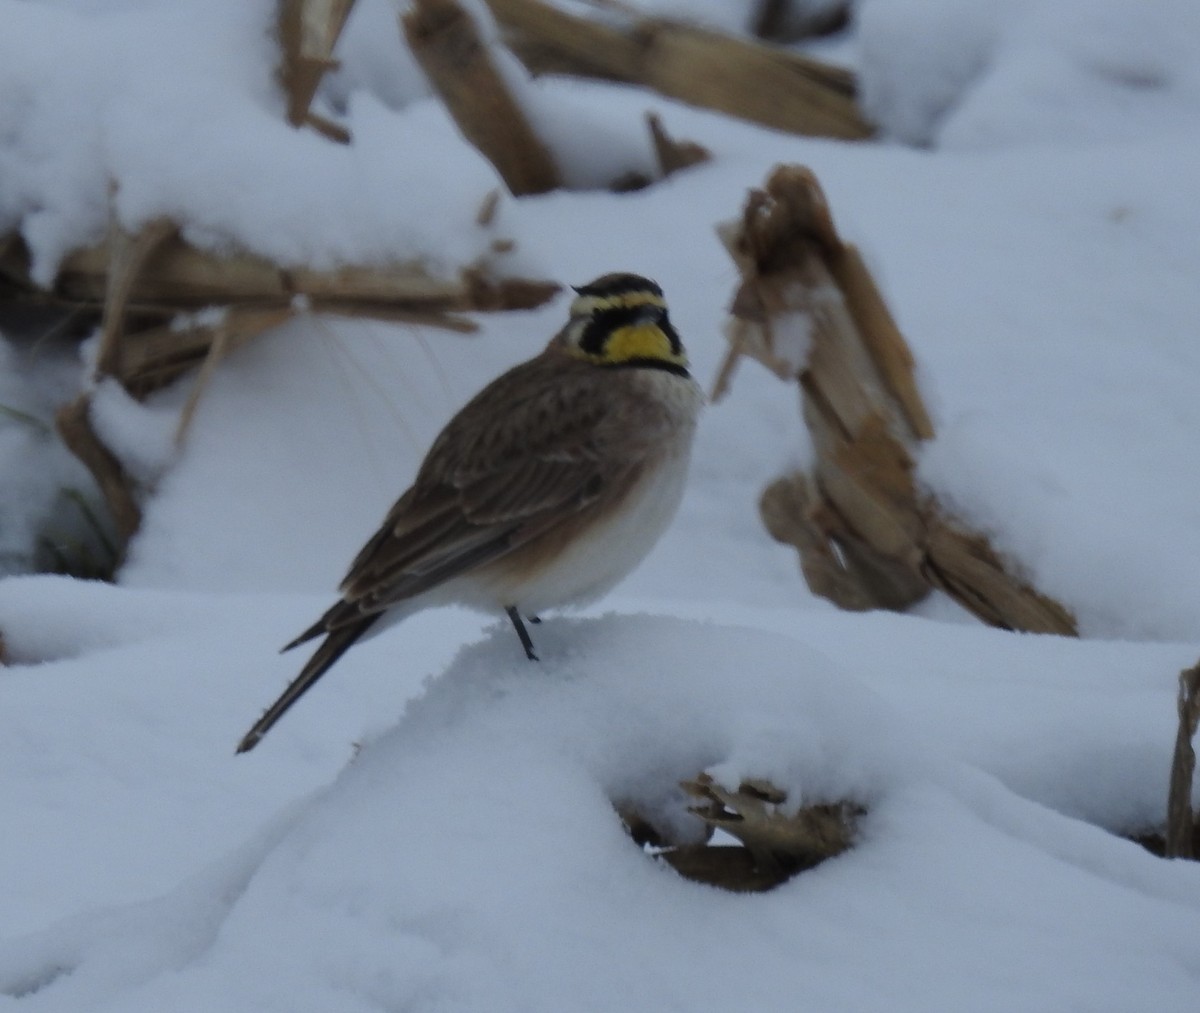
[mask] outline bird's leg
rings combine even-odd
[[[510,606],[505,609],[506,613],[511,621],[529,660],[539,660],[534,650],[534,645],[521,617],[515,606]]]
[[[539,616],[530,616],[526,617],[531,624],[541,624],[542,620]]]

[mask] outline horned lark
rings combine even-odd
[[[681,500],[696,422],[703,402],[658,285],[640,276],[609,273],[576,291],[568,322],[540,354],[500,376],[470,401],[435,439],[415,479],[353,562],[340,590],[342,597],[318,621],[283,649],[325,637],[302,671],[238,744],[238,752],[248,751],[350,646],[367,633],[434,604],[459,603],[508,615],[530,660],[537,658],[522,616],[535,617],[545,609],[593,600],[608,591],[643,559],[667,526]]]

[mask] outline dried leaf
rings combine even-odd
[[[768,531],[798,549],[804,574],[812,590],[847,608],[906,608],[936,586],[983,620],[1004,628],[1075,635],[1075,622],[1067,608],[1033,588],[984,538],[954,519],[915,479],[916,447],[935,432],[917,385],[913,357],[858,251],[839,238],[825,197],[813,173],[801,166],[778,166],[761,189],[749,192],[740,221],[717,230],[742,275],[730,309],[729,352],[718,375],[714,396],[727,392],[738,359],[748,356],[801,387],[803,416],[817,457],[810,475],[790,476],[771,485],[760,504]]]
[[[791,874],[814,865],[847,849],[852,844],[855,822],[864,810],[854,804],[840,803],[805,806],[791,813],[785,810],[786,793],[765,781],[743,782],[735,792],[725,788],[704,773],[693,781],[683,783],[683,789],[701,802],[690,810],[715,829],[721,829],[740,840],[759,865]]]

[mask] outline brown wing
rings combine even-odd
[[[574,360],[553,349],[501,376],[464,407],[435,441],[413,485],[393,507],[381,528],[358,555],[342,585],[343,599],[323,620],[325,629],[380,610],[429,589],[518,548],[577,513],[624,491],[660,438],[657,413],[613,374],[597,385],[596,366]]]
[[[356,557],[342,586],[343,598],[284,650],[324,634],[325,640],[277,701],[247,733],[237,751],[251,750],[269,729],[376,620],[384,609],[516,549],[584,511],[620,497],[662,441],[668,419],[616,371],[599,384],[595,366],[570,359],[552,346],[540,356],[508,372],[488,386],[449,423],[426,456],[414,485],[396,502],[380,529]]]

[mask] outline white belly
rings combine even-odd
[[[534,579],[511,589],[511,598],[525,614],[535,614],[547,608],[587,603],[604,595],[633,570],[653,548],[676,514],[685,486],[688,469],[688,454],[684,452],[672,456],[645,478],[640,487],[631,494],[623,510],[596,526],[566,549]]]
[[[686,483],[695,426],[704,395],[692,381],[681,383],[678,377],[649,371],[637,381],[645,386],[645,396],[667,407],[675,419],[669,446],[662,446],[663,456],[645,471],[642,480],[607,517],[602,517],[553,556],[536,560],[531,572],[509,564],[507,560],[465,574],[395,607],[379,626],[387,626],[400,617],[430,605],[457,603],[499,613],[514,605],[525,615],[535,615],[547,609],[586,603],[601,597],[632,571],[651,550],[676,514]]]

